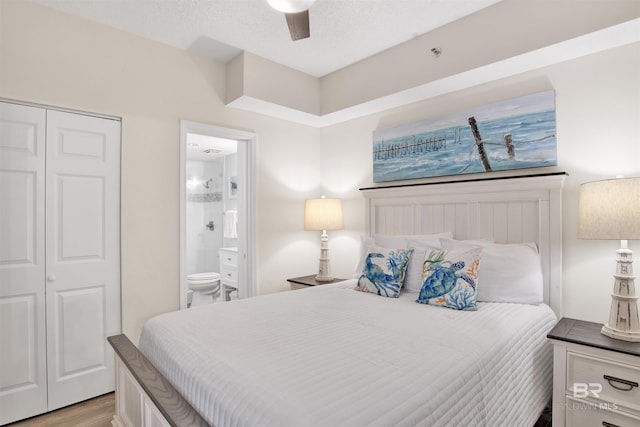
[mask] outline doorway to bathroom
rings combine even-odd
[[[255,296],[257,292],[254,271],[255,240],[254,236],[253,195],[254,190],[253,167],[255,137],[253,133],[183,120],[180,125],[181,132],[180,143],[180,308]]]

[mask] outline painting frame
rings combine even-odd
[[[372,153],[374,183],[383,182],[491,172],[557,166],[555,90],[540,92],[387,128],[374,130]]]
[[[229,176],[228,181],[228,187],[227,192],[229,200],[230,199],[235,199],[237,198],[238,190],[238,180],[237,176],[233,175],[235,176]]]

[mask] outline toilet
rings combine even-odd
[[[190,306],[194,306],[212,303],[219,292],[220,288],[220,274],[215,272],[207,272],[203,273],[198,273],[187,275],[187,281],[188,287],[192,292],[191,302]]]

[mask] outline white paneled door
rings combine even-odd
[[[48,411],[108,392],[114,389],[114,359],[106,337],[120,332],[120,308],[119,159],[120,121],[49,110],[47,116],[46,194],[46,305],[47,335]]]
[[[0,254],[0,424],[58,408],[114,390],[113,355],[105,337],[120,332],[120,270],[119,195],[120,121],[73,113],[0,103],[3,109],[0,121]],[[33,167],[17,155],[24,152],[23,157],[36,157]],[[9,120],[5,116],[5,110],[10,112]],[[37,123],[29,114],[37,115]]]
[[[45,303],[45,219],[44,193],[45,189],[45,133],[46,113],[44,109],[0,103],[0,424],[46,411],[47,406],[46,352]]]

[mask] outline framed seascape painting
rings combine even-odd
[[[379,182],[509,170],[553,166],[557,165],[555,101],[555,93],[551,90],[454,113],[389,128],[376,130],[373,134],[373,170],[374,182]]]

